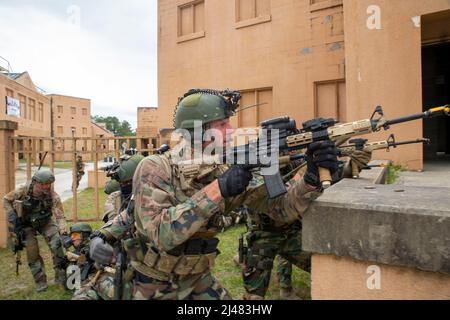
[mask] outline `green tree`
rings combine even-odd
[[[134,136],[135,134],[134,130],[131,127],[130,123],[126,120],[120,121],[117,117],[113,116],[104,117],[96,115],[92,117],[93,121],[97,122],[98,123],[105,123],[106,125],[107,130],[111,131],[115,136]]]

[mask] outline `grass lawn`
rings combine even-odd
[[[44,259],[46,267],[49,285],[49,289],[45,292],[41,293],[36,293],[33,279],[27,265],[25,251],[22,252],[22,263],[19,276],[15,277],[15,258],[10,250],[6,249],[0,249],[0,267],[2,271],[0,274],[0,299],[54,300],[60,299],[66,300],[71,298],[71,293],[66,291],[59,286],[51,285],[54,278],[54,274],[49,250],[43,238],[39,236],[39,245],[41,254]],[[220,241],[219,248],[221,254],[217,257],[216,264],[213,273],[223,286],[228,289],[234,299],[241,299],[244,292],[240,270],[233,262],[233,257],[237,251],[239,235],[245,231],[245,227],[239,226],[230,229],[223,233],[219,234]],[[95,216],[93,208],[94,206],[94,189],[87,189],[78,194],[78,216],[81,218],[91,218]],[[310,299],[309,291],[311,279],[309,274],[294,267],[293,274],[293,283],[298,295],[304,299]],[[279,298],[279,288],[276,277],[276,263],[272,274],[270,287],[265,298],[275,300]],[[68,218],[71,216],[71,207],[72,201],[70,199],[64,202],[65,213]],[[100,210],[102,211],[106,196],[101,189],[100,196]],[[103,223],[100,221],[90,223],[94,229],[99,228]]]
[[[79,219],[89,219],[96,218],[95,209],[95,201],[94,188],[88,188],[77,194],[77,211]],[[99,205],[100,219],[101,219],[105,203],[107,196],[104,192],[104,188],[99,188]],[[67,200],[63,203],[64,209],[65,214],[67,219],[72,219],[72,205],[73,201],[72,198]]]

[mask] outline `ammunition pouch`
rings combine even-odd
[[[216,237],[211,239],[191,239],[171,250],[167,252],[157,250],[156,248],[150,247],[147,252],[143,261],[145,265],[159,272],[180,276],[185,276],[199,274],[211,269],[214,265],[215,259],[219,252],[217,246],[219,241]]]
[[[39,228],[43,227],[50,222],[52,214],[51,211],[43,211],[33,215],[29,218],[29,222],[31,226],[35,229],[39,229]]]

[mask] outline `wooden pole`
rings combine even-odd
[[[73,199],[72,206],[72,215],[75,222],[79,221],[78,220],[77,207],[77,187],[76,182],[77,178],[76,161],[76,155],[77,157],[76,148],[76,140],[74,136],[74,131],[72,131],[72,152],[73,150],[72,159],[73,166],[72,175],[73,173],[72,186]]]
[[[96,145],[94,152],[94,171],[95,177],[94,175],[95,197],[95,209],[97,220],[100,220],[99,200],[98,180],[98,156],[97,145],[97,141],[95,141],[95,147]]]
[[[31,161],[31,139],[26,139],[26,162],[27,160],[26,167],[27,181],[31,181],[32,176]]]
[[[50,169],[54,174],[54,162],[55,158],[54,139],[51,139],[50,142]]]

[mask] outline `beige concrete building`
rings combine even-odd
[[[388,118],[420,112],[429,107],[450,102],[450,76],[448,57],[450,33],[449,13],[450,3],[446,0],[297,0],[235,0],[231,1],[209,0],[159,0],[158,5],[159,26],[158,41],[158,92],[160,113],[159,128],[168,128],[172,126],[173,113],[177,98],[191,88],[199,87],[216,88],[233,88],[243,91],[242,106],[263,104],[239,113],[233,120],[235,126],[251,127],[266,119],[288,114],[300,125],[303,121],[317,117],[334,117],[341,121],[350,121],[370,117],[375,107],[381,104]],[[392,127],[391,131],[369,136],[372,141],[384,139],[391,133],[396,133],[397,140],[412,139],[424,136],[432,139],[432,147],[425,150],[425,159],[450,156],[450,128],[447,119],[434,119],[425,123],[425,127],[418,121]],[[400,148],[387,154],[377,153],[377,157],[391,159],[409,169],[423,169],[424,149],[419,144]]]
[[[91,141],[83,142],[83,138],[105,138],[114,136],[111,132],[107,130],[104,124],[98,124],[91,121],[91,101],[87,99],[55,94],[48,95],[51,101],[53,118],[52,133],[55,138],[71,138],[72,136],[80,139],[77,143],[77,148],[84,151],[91,150]],[[56,140],[56,151],[72,150],[72,142],[69,140],[65,141],[65,146],[63,146],[61,141]],[[104,150],[108,150],[108,144],[110,144],[110,150],[114,150],[114,141],[100,140],[99,139],[97,149]],[[64,154],[56,154],[55,161],[65,160],[64,161],[72,160],[73,155],[69,153]],[[92,155],[89,153],[83,155],[83,160],[92,160]],[[99,155],[100,158],[105,155]]]
[[[137,110],[137,122],[136,137],[146,137],[141,139],[140,143],[141,147],[147,149],[154,148],[159,146],[158,128],[160,128],[159,123],[161,121],[160,117],[160,113],[158,108],[146,107],[138,107]]]
[[[28,72],[16,73],[0,72],[0,89],[1,105],[0,120],[8,120],[18,122],[18,129],[15,134],[18,136],[43,137],[51,137],[51,118],[50,99],[39,91],[34,84]],[[18,116],[7,115],[7,99],[15,99],[11,102],[15,101],[20,110]]]

